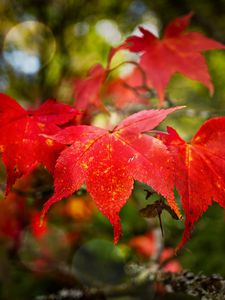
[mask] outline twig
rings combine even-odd
[[[147,79],[145,71],[143,69],[138,62],[132,61],[124,61],[122,62],[116,66],[110,69],[109,68],[108,74],[113,71],[125,64],[132,64],[136,66],[140,72],[142,76],[142,79],[143,85],[147,85]]]

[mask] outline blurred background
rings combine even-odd
[[[134,264],[148,264],[153,262],[157,256],[157,247],[163,247],[162,255],[169,257],[180,240],[184,224],[175,220],[165,211],[162,215],[164,238],[160,232],[158,218],[147,220],[140,216],[139,209],[158,199],[156,194],[146,200],[146,187],[137,182],[132,196],[121,213],[123,236],[117,247],[113,245],[112,228],[106,219],[96,210],[95,205],[85,190],[81,190],[70,198],[59,203],[49,212],[49,220],[41,230],[39,226],[39,213],[42,206],[52,193],[52,178],[46,171],[40,168],[30,176],[18,181],[12,193],[4,200],[5,170],[1,165],[0,236],[0,299],[12,300],[31,299],[39,295],[53,293],[63,288],[73,287],[78,284],[94,287],[109,284],[114,285],[128,281],[126,269]],[[93,64],[98,63],[105,65],[110,48],[119,44],[129,35],[137,32],[138,25],[142,25],[160,37],[166,24],[174,18],[193,11],[190,29],[201,32],[225,44],[225,2],[221,0],[215,2],[208,0],[185,0],[181,1],[169,0],[122,0],[90,0],[56,0],[52,1],[38,0],[0,0],[0,92],[8,94],[25,107],[37,106],[48,98],[55,98],[64,103],[74,104],[74,81],[84,75]],[[204,86],[179,74],[174,75],[166,92],[175,105],[187,105],[186,110],[168,118],[159,128],[164,130],[167,124],[174,127],[188,141],[207,118],[225,115],[225,51],[218,50],[205,53],[215,90],[212,98]],[[171,260],[172,266],[166,265],[169,271],[178,271],[186,269],[207,274],[219,273],[225,277],[225,234],[224,212],[217,204],[213,204],[197,224],[190,240],[178,254],[176,258]],[[103,113],[98,113],[92,123],[104,126],[109,122],[116,122]],[[112,113],[115,120],[120,119],[118,109]],[[154,100],[149,100],[148,107],[156,107]],[[124,67],[120,72],[128,72]],[[123,58],[118,57],[116,63]],[[158,261],[166,259],[158,257]],[[142,299],[140,294],[136,299]]]

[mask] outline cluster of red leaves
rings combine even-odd
[[[225,118],[215,118],[208,121],[202,126],[190,144],[183,141],[173,129],[169,128],[167,133],[160,133],[154,136],[148,134],[165,119],[167,115],[181,107],[158,110],[143,110],[126,118],[120,124],[110,131],[89,125],[79,125],[69,126],[78,114],[78,110],[87,111],[93,106],[106,111],[101,98],[103,93],[102,86],[110,71],[110,63],[115,53],[122,49],[127,49],[132,52],[140,53],[139,67],[126,80],[109,81],[106,91],[109,96],[128,99],[134,103],[137,99],[131,97],[130,92],[134,88],[138,89],[144,88],[146,83],[141,76],[145,74],[146,80],[157,92],[162,104],[165,89],[172,75],[176,72],[180,72],[205,84],[212,93],[213,88],[204,58],[201,53],[205,50],[216,49],[224,49],[224,46],[195,32],[184,32],[192,14],[171,21],[167,27],[163,38],[159,39],[145,29],[140,28],[143,37],[131,36],[121,45],[110,52],[108,64],[106,68],[96,64],[89,72],[88,77],[75,81],[75,96],[76,100],[74,108],[48,99],[38,110],[25,110],[11,98],[5,95],[0,94],[0,149],[7,172],[7,194],[18,178],[29,173],[40,164],[44,165],[54,176],[54,195],[45,203],[42,214],[43,218],[53,203],[70,196],[84,184],[101,212],[108,218],[114,228],[114,242],[118,242],[121,232],[119,213],[131,194],[134,179],[151,186],[154,190],[165,197],[171,208],[180,217],[179,209],[175,202],[173,190],[175,186],[180,196],[185,215],[185,231],[179,247],[187,240],[194,223],[214,200],[225,208],[225,153],[223,149],[223,142],[225,135]],[[118,100],[116,105],[122,108],[125,102]],[[126,94],[124,89],[132,87]]]
[[[206,86],[212,95],[214,89],[211,80],[206,62],[202,52],[215,49],[225,49],[225,45],[206,37],[202,34],[198,32],[186,32],[192,13],[178,18],[177,18],[167,25],[165,32],[162,38],[158,38],[152,33],[142,27],[139,27],[142,36],[132,36],[127,38],[124,43],[115,48],[111,49],[108,59],[108,63],[106,68],[98,64],[93,67],[89,70],[87,78],[82,79],[75,81],[75,107],[85,111],[90,105],[94,105],[104,110],[103,99],[111,97],[114,105],[119,108],[131,103],[146,103],[146,99],[134,92],[133,87],[137,87],[146,89],[146,82],[148,87],[156,90],[161,105],[163,104],[165,96],[165,91],[172,76],[178,72],[192,79],[200,82]],[[139,68],[146,74],[145,82],[137,69],[125,79],[117,78],[107,84],[106,92],[102,91],[102,86],[110,72],[110,64],[115,54],[121,50],[130,50],[128,51],[140,54]]]

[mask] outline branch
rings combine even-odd
[[[165,285],[167,292],[180,292],[189,295],[202,298],[200,299],[209,299],[220,300],[224,299],[225,291],[225,280],[221,275],[214,274],[210,276],[206,276],[202,274],[194,274],[188,271],[180,273],[159,273],[157,277],[157,281],[162,283]]]
[[[113,71],[117,69],[123,65],[126,64],[132,64],[137,67],[137,68],[140,72],[142,77],[143,86],[147,86],[147,77],[145,72],[138,62],[129,60],[128,61],[124,61],[119,64],[116,66],[108,70],[108,74]]]
[[[84,300],[107,299],[107,297],[113,297],[118,298],[122,296],[136,296],[141,294],[139,293],[146,293],[147,289],[152,288],[152,293],[155,293],[152,287],[154,283],[158,283],[163,284],[166,293],[180,293],[197,297],[207,300],[220,300],[224,299],[225,291],[225,280],[220,275],[214,274],[210,276],[206,276],[201,274],[196,275],[190,272],[174,273],[155,272],[149,269],[145,269],[135,278],[126,283],[115,286],[106,286],[102,288],[92,288],[84,290],[78,289],[64,289],[55,294],[44,296],[39,296],[34,299],[37,300]]]

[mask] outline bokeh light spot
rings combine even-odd
[[[34,74],[49,63],[53,57],[55,53],[56,49],[56,44],[55,39],[51,30],[49,27],[37,21],[26,21],[19,24],[10,29],[6,36],[4,40],[3,49],[3,56],[5,60],[13,69],[19,73],[23,73],[29,75]]]

